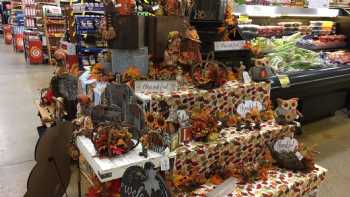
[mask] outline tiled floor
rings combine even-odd
[[[34,105],[34,100],[39,96],[39,89],[47,86],[53,69],[52,67],[45,65],[26,65],[24,61],[23,54],[17,54],[13,52],[11,47],[3,44],[3,40],[0,40],[0,146],[0,197],[22,197],[26,190],[26,181],[31,169],[34,165],[33,156],[34,149],[37,139],[36,127],[40,124]],[[300,139],[309,145],[318,144],[317,148],[321,153],[318,157],[318,163],[323,166],[329,169],[326,182],[322,185],[319,196],[322,197],[346,197],[350,196],[348,192],[350,184],[350,121],[343,113],[339,112],[335,117],[332,117],[319,122],[305,126],[305,133]],[[77,197],[76,188],[76,172],[74,172],[68,192],[70,197]]]

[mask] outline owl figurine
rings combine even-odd
[[[303,116],[302,115],[298,110],[297,110],[299,98],[293,98],[286,100],[280,99],[280,97],[277,101],[278,107],[276,108],[277,122],[280,124],[288,124],[295,123],[293,122]]]

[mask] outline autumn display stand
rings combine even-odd
[[[150,161],[157,167],[161,167],[165,159],[170,158],[170,171],[165,174],[175,174],[179,177],[187,178],[199,174],[209,174],[219,165],[228,165],[235,168],[242,166],[253,166],[264,159],[267,147],[278,139],[294,136],[295,124],[288,124],[282,125],[271,119],[260,123],[260,129],[237,129],[237,127],[230,127],[220,130],[217,140],[206,142],[190,141],[181,145],[169,153],[158,153],[148,150],[148,157],[141,156],[137,153],[142,151],[141,145],[130,152],[116,158],[103,158],[96,157],[96,151],[90,139],[82,136],[77,138],[77,145],[87,165],[91,167],[90,172],[82,174],[95,174],[102,183],[121,178],[128,167],[133,166],[141,166]],[[249,100],[260,102],[265,109],[269,108],[270,90],[270,85],[266,83],[251,83],[245,84],[237,82],[230,82],[214,90],[201,90],[194,87],[185,88],[169,93],[136,93],[135,95],[147,113],[163,113],[171,109],[190,111],[197,105],[210,107],[214,110],[226,112],[237,110],[244,101]],[[226,196],[298,196],[313,192],[318,188],[325,177],[326,170],[316,165],[314,170],[307,172],[290,171],[275,167],[269,168],[264,179],[251,182],[242,183],[238,181],[231,187],[232,191]],[[187,192],[174,192],[171,196],[205,196],[219,186],[209,183],[196,187],[192,187],[193,191]],[[176,139],[183,139],[180,133]]]

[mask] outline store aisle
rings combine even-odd
[[[39,97],[39,89],[47,86],[53,69],[50,65],[26,65],[24,58],[22,53],[14,53],[11,45],[5,45],[2,38],[0,40],[0,137],[0,196],[7,197],[18,197],[22,196],[26,190],[26,181],[31,169],[35,163],[33,160],[34,149],[38,136],[35,129],[40,124],[34,104],[35,99]]]
[[[305,126],[305,132],[302,136],[302,140],[307,145],[316,145],[316,150],[321,153],[317,156],[317,164],[318,164],[328,169],[325,182],[321,185],[320,192],[318,197],[349,197],[350,171],[350,120],[344,112],[338,111],[335,116],[328,118],[318,122],[310,124]]]

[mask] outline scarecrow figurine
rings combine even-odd
[[[200,46],[201,42],[198,34],[196,29],[192,26],[189,26],[186,31],[184,40],[182,41],[181,46],[181,50],[180,63],[188,66],[196,64],[202,62],[202,56],[200,50]]]
[[[177,31],[173,31],[168,34],[168,44],[167,48],[164,53],[164,65],[168,66],[172,66],[177,64],[180,57],[181,38],[181,36],[179,32]]]

